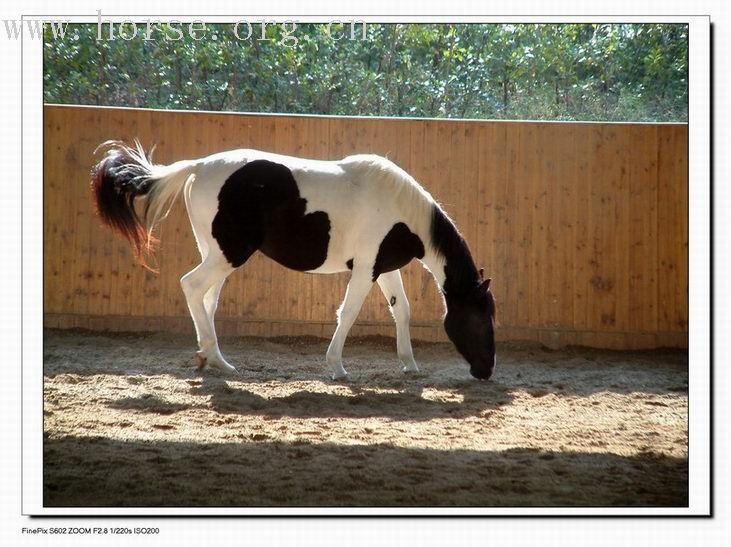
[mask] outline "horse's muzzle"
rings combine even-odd
[[[495,359],[491,364],[483,366],[471,366],[470,371],[471,375],[476,378],[480,380],[488,380],[492,375],[495,369],[496,363]]]

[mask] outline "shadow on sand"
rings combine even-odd
[[[330,443],[284,442],[254,442],[203,444],[184,442],[128,442],[99,438],[64,437],[44,440],[44,505],[49,507],[78,506],[109,507],[184,506],[242,507],[265,506],[585,506],[686,506],[688,502],[688,461],[650,453],[629,457],[604,453],[548,452],[530,449],[495,451],[416,449],[381,444],[348,446]]]
[[[424,386],[414,385],[400,390],[376,391],[369,385],[344,386],[341,393],[328,393],[301,390],[287,395],[271,397],[264,397],[219,377],[203,376],[202,378],[189,380],[191,394],[201,397],[201,404],[183,404],[168,402],[162,395],[152,394],[121,398],[107,405],[116,409],[124,409],[155,414],[171,414],[197,407],[212,410],[221,414],[257,415],[273,417],[319,418],[342,417],[360,418],[375,417],[385,417],[395,420],[422,421],[438,418],[462,418],[470,416],[486,416],[489,412],[512,402],[513,398],[506,386],[490,382],[484,383],[470,382],[458,392],[463,400],[436,400],[424,397]]]

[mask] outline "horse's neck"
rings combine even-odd
[[[433,275],[441,291],[446,296],[445,305],[449,305],[450,297],[457,297],[468,294],[479,284],[479,275],[469,250],[464,240],[457,230],[450,223],[446,234],[442,233],[442,240],[440,245],[431,244],[421,261]]]

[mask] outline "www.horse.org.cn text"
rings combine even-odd
[[[215,41],[233,38],[239,41],[275,41],[280,45],[287,47],[296,47],[301,39],[308,39],[303,35],[298,35],[299,21],[290,20],[280,21],[264,18],[253,21],[243,19],[231,24],[231,29],[225,32],[230,36],[221,36],[221,30],[210,27],[203,21],[183,22],[179,20],[166,21],[149,19],[137,22],[130,20],[115,22],[103,19],[101,10],[97,10],[97,41],[112,41],[120,39],[127,41],[140,38],[149,41],[175,41],[182,40],[186,34],[195,41],[201,41],[207,39]],[[321,30],[334,40],[367,40],[367,26],[364,20],[353,20],[345,21],[335,20],[323,24]],[[275,27],[279,32],[272,31]]]

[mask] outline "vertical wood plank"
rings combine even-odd
[[[677,268],[677,259],[674,255],[674,246],[673,237],[677,220],[677,204],[676,187],[673,180],[674,164],[673,156],[676,146],[676,133],[668,128],[661,128],[659,132],[659,151],[658,196],[658,302],[663,304],[659,307],[658,324],[659,330],[667,332],[673,330],[674,311],[677,305],[675,284]]]
[[[526,257],[530,234],[523,233],[519,206],[526,183],[519,163],[521,156],[522,137],[520,124],[511,124],[506,127],[506,137],[505,150],[506,164],[505,168],[506,178],[504,201],[506,210],[504,232],[509,250],[507,250],[504,271],[509,273],[509,279],[507,279],[505,304],[500,316],[505,318],[505,326],[526,325],[522,321],[521,312],[522,302],[528,298],[527,289],[521,285],[518,273]]]
[[[590,207],[590,241],[592,248],[590,291],[590,330],[603,331],[613,328],[616,316],[616,257],[614,236],[616,195],[612,192],[610,180],[606,175],[613,170],[616,159],[614,155],[615,135],[607,125],[597,126],[594,138],[596,156],[592,159],[590,175],[592,179]]]
[[[515,273],[517,268],[515,246],[515,195],[512,189],[516,181],[510,177],[510,168],[517,160],[515,148],[509,145],[509,135],[513,135],[513,124],[493,124],[491,129],[486,134],[487,156],[490,160],[489,164],[496,166],[493,187],[495,204],[494,208],[495,216],[494,244],[496,248],[496,260],[493,283],[498,312],[498,325],[506,326],[517,325],[517,284]],[[488,170],[481,168],[481,177],[487,177]],[[490,185],[490,178],[486,181]]]
[[[687,333],[689,316],[689,182],[688,159],[688,128],[685,124],[672,127],[676,133],[675,168],[673,179],[676,185],[676,194],[678,203],[675,239],[675,254],[678,258],[678,264],[676,290],[676,300],[675,331]]]
[[[687,328],[687,167],[687,132],[684,126],[664,126],[659,129],[660,137],[659,141],[658,204],[658,253],[659,265],[658,288],[658,302],[663,304],[659,309],[658,326],[661,331],[671,332],[680,331]]]
[[[595,156],[596,146],[595,142],[596,134],[594,127],[588,124],[576,125],[573,146],[575,160],[574,167],[573,187],[575,191],[575,201],[570,213],[575,223],[573,242],[574,259],[573,272],[573,328],[577,330],[588,330],[590,325],[592,262],[593,241],[590,235],[592,218],[591,219],[590,201],[593,190],[594,180],[592,176],[592,166]]]
[[[558,149],[556,159],[556,171],[557,181],[556,202],[552,220],[554,229],[558,231],[556,261],[556,270],[557,308],[553,326],[562,329],[572,329],[574,316],[573,279],[573,271],[576,263],[575,246],[575,232],[577,228],[577,222],[572,213],[576,210],[577,188],[578,184],[574,180],[573,176],[575,172],[577,159],[575,155],[575,133],[566,131],[557,125],[556,139],[561,143]]]
[[[627,331],[655,331],[657,327],[658,293],[656,289],[657,277],[658,235],[657,231],[658,215],[657,200],[658,184],[658,130],[656,126],[646,125],[633,126],[629,142],[630,207],[629,220],[630,231],[629,250],[629,298]]]
[[[517,271],[518,302],[516,307],[518,324],[528,326],[536,326],[540,324],[542,303],[539,299],[541,277],[533,275],[536,250],[542,240],[543,229],[540,206],[537,202],[539,191],[538,186],[540,182],[537,169],[538,159],[536,152],[537,147],[536,124],[527,123],[516,127],[518,136],[518,159],[516,169],[516,203],[519,240],[516,251],[518,252]]]
[[[614,299],[614,316],[605,327],[609,330],[627,331],[629,326],[630,269],[629,265],[630,247],[629,219],[630,197],[628,155],[629,157],[629,136],[632,126],[611,125],[610,130],[613,135],[611,152],[613,160],[608,172],[610,193],[614,196],[614,216],[613,220],[614,236],[614,258],[612,262],[615,270]]]
[[[63,141],[58,134],[61,129],[61,113],[50,114],[46,109],[44,113],[44,150],[43,154],[44,166],[43,176],[44,234],[44,313],[61,313],[64,309],[65,300],[63,292],[69,281],[66,277],[63,261],[64,257],[64,250],[68,250],[70,233],[66,229],[64,223],[68,215],[68,207],[66,201],[71,194],[61,190],[63,167],[61,149]]]
[[[89,199],[86,189],[86,185],[74,185],[68,186],[64,183],[64,190],[70,193],[73,199],[68,203],[72,217],[69,223],[71,231],[71,245],[68,263],[71,291],[67,292],[69,310],[73,313],[79,315],[87,315],[89,308],[89,281],[91,277],[90,248],[91,211],[89,205]],[[68,111],[62,114],[61,121],[61,130],[57,133],[61,139],[65,139],[64,164],[68,172],[78,173],[81,169],[81,151],[79,145],[79,139],[74,133],[76,120],[72,119],[74,112]]]

